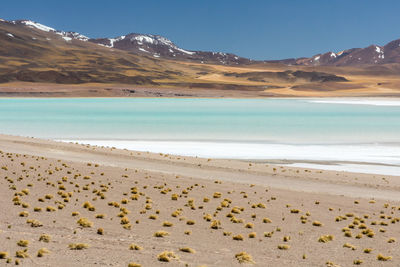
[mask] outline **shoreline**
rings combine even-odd
[[[400,172],[400,160],[396,160],[400,154],[400,149],[397,153],[392,146],[388,144],[381,145],[375,144],[325,144],[321,145],[303,144],[290,144],[247,142],[215,141],[187,141],[133,140],[129,141],[125,140],[64,140],[59,141],[110,147],[156,153],[163,153],[178,156],[185,156],[220,159],[228,160],[228,159],[266,163],[289,166],[294,164],[300,167],[343,171],[362,172],[366,166],[366,173],[386,175],[398,175]],[[292,150],[298,150],[295,154]],[[346,157],[342,156],[346,153]]]
[[[320,182],[323,184],[338,184],[354,186],[358,186],[362,185],[370,188],[374,187],[379,188],[400,188],[400,176],[374,174],[329,170],[324,170],[309,168],[285,166],[285,167],[280,164],[274,164],[255,161],[232,159],[224,159],[174,155],[166,153],[156,153],[109,147],[84,144],[69,143],[51,140],[47,140],[30,137],[19,137],[0,134],[0,149],[7,149],[11,152],[16,153],[25,153],[29,152],[33,155],[50,157],[79,162],[86,158],[111,166],[127,167],[131,164],[137,165],[144,164],[153,171],[168,172],[179,171],[180,168],[187,169],[188,174],[196,176],[196,172],[201,171],[205,173],[216,171],[216,175],[221,175],[220,170],[224,174],[226,180],[246,183],[253,182],[257,184],[264,185],[268,184],[267,180],[263,181],[265,177],[269,177],[281,186],[279,179],[299,179],[307,184],[310,182],[320,181],[313,185],[312,190],[316,190]],[[253,181],[242,180],[237,180],[241,175],[243,173],[242,178],[249,174],[254,174]],[[236,178],[227,178],[233,173],[240,175]],[[346,177],[358,176],[356,180],[352,181]],[[290,190],[289,183],[283,187]],[[383,182],[378,177],[384,177]],[[388,186],[388,180],[389,178],[391,186]],[[302,188],[300,183],[297,188]],[[375,194],[379,199],[379,194]],[[340,191],[336,194],[342,194]],[[400,201],[400,193],[398,197]]]

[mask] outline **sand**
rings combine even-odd
[[[0,265],[5,266],[8,258],[14,266],[16,259],[22,266],[127,266],[132,262],[147,266],[240,266],[251,256],[250,264],[261,266],[351,266],[358,263],[364,266],[400,266],[400,177],[362,174],[276,166],[259,162],[207,159],[113,149],[19,137],[0,135],[0,252],[7,252],[6,259],[0,259]],[[89,246],[81,250],[70,249],[68,245],[81,243]],[[25,249],[29,258],[16,258],[16,252]],[[50,253],[42,253],[42,257],[36,256],[40,248],[47,248]],[[39,241],[42,234],[50,236],[49,242]],[[169,257],[157,257],[165,251],[170,251]],[[163,237],[153,236],[163,230],[167,235]],[[363,251],[368,248],[372,249],[368,254]]]

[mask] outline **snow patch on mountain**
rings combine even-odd
[[[52,28],[39,23],[34,22],[29,20],[25,20],[21,21],[21,23],[27,26],[31,27],[44,31],[48,32],[53,31],[55,31],[56,30]]]
[[[70,37],[63,36],[62,38],[66,41],[69,42],[73,39]]]
[[[150,52],[142,48],[137,48],[141,51],[144,52],[148,53]]]
[[[20,23],[31,28],[33,28],[46,32],[52,32],[56,34],[61,36],[64,40],[68,41],[72,41],[68,39],[76,39],[82,41],[87,41],[90,39],[86,36],[76,32],[72,32],[58,31],[53,28],[47,26],[33,21],[27,20],[22,20],[20,21],[10,21],[14,24]]]
[[[63,36],[72,37],[70,38],[76,39],[82,41],[88,41],[89,39],[90,38],[86,36],[76,32],[61,32]]]
[[[167,46],[169,49],[169,53],[174,53],[174,50],[185,54],[192,55],[196,53],[194,52],[185,50],[176,46],[173,42],[166,38],[158,35],[152,35],[136,34],[130,38],[131,42],[135,42],[139,45],[141,46],[146,44],[155,45]]]
[[[112,48],[114,47],[114,43],[118,41],[124,40],[126,36],[121,36],[117,38],[110,38],[108,39],[110,43],[111,44],[105,46]]]

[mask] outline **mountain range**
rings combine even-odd
[[[27,20],[22,20],[10,21],[0,20],[0,22],[23,26],[57,34],[61,36],[66,41],[76,40],[94,43],[109,48],[124,50],[133,53],[152,56],[156,58],[161,58],[177,60],[184,60],[205,63],[213,63],[229,65],[234,65],[264,62],[241,57],[230,53],[201,51],[192,51],[181,48],[176,45],[170,40],[162,36],[149,34],[130,33],[126,35],[110,38],[90,38],[76,32],[70,32],[60,31],[33,21]],[[342,51],[336,53],[331,51],[315,55],[308,58],[307,57],[277,60],[265,60],[265,62],[274,63],[279,63],[291,65],[316,66],[354,66],[379,64],[400,63],[400,39],[396,39],[383,46],[371,45],[365,48],[353,48]]]
[[[400,39],[383,46],[370,46],[366,48],[354,48],[337,53],[329,52],[306,58],[261,61],[248,59],[234,54],[218,52],[193,51],[179,47],[167,38],[157,35],[132,33],[112,38],[91,38],[76,32],[58,30],[30,20],[22,20],[8,21],[0,19],[0,84],[10,84],[0,89],[0,95],[26,95],[26,91],[20,91],[21,86],[25,86],[29,92],[34,84],[96,84],[89,90],[81,90],[79,94],[71,93],[71,87],[60,89],[56,96],[76,95],[95,96],[123,96],[137,95],[140,87],[144,96],[153,95],[166,95],[166,90],[178,90],[170,96],[182,95],[191,96],[203,90],[205,96],[212,95],[279,96],[318,95],[322,92],[326,95],[346,94],[361,95],[373,93],[380,95],[399,95],[400,81],[397,77],[400,72]],[[53,87],[45,92],[41,89],[29,94],[51,96],[55,94]],[[147,88],[158,88],[156,94]],[[121,85],[117,91],[111,85]],[[16,82],[24,84],[12,87]]]

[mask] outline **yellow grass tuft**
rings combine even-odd
[[[319,227],[323,225],[322,223],[318,221],[315,221],[311,224],[314,226],[315,226]]]
[[[143,248],[137,245],[132,243],[131,245],[130,243],[129,249],[132,250],[142,250]]]
[[[51,238],[50,235],[44,234],[43,234],[39,237],[39,241],[47,243],[49,243]]]
[[[77,225],[78,224],[83,227],[86,228],[92,227],[93,225],[93,223],[86,218],[81,218],[77,221]]]
[[[150,215],[148,218],[152,220],[155,220],[159,217],[156,215]]]
[[[367,254],[371,253],[373,249],[371,248],[366,248],[362,251]]]
[[[285,244],[280,244],[282,245],[278,245],[278,249],[283,250],[287,250],[291,247],[290,246]]]
[[[157,256],[157,258],[158,260],[164,262],[170,262],[172,260],[177,260],[180,258],[171,251],[165,251],[161,253]]]
[[[169,235],[169,233],[165,231],[161,231],[163,230],[159,231],[158,231],[153,234],[154,237],[164,237]]]
[[[17,243],[18,246],[23,247],[27,247],[29,245],[29,241],[27,240],[19,240]]]
[[[46,248],[42,248],[40,249],[39,249],[37,253],[37,257],[42,257],[46,254],[48,254],[51,252]]]
[[[221,224],[222,223],[218,220],[213,220],[215,221],[212,221],[210,228],[213,229],[219,229]]]
[[[29,212],[25,211],[23,211],[19,213],[19,216],[22,217],[28,217],[29,216]]]
[[[351,248],[352,250],[356,250],[356,247],[353,245],[349,243],[346,243],[342,246],[345,248]]]
[[[272,236],[274,232],[273,231],[271,232],[264,232],[264,237],[270,237],[268,238],[272,237]]]
[[[55,208],[51,206],[47,206],[46,209],[47,212],[52,212],[56,211],[56,208]]]
[[[252,264],[256,263],[253,260],[251,255],[243,251],[244,252],[242,252],[235,254],[235,258],[237,259],[239,263]]]
[[[332,235],[323,235],[319,237],[318,242],[325,243],[326,243],[330,241],[334,240],[334,236]]]
[[[216,192],[213,194],[213,198],[221,198],[222,194],[220,192]]]
[[[251,238],[255,238],[257,234],[255,233],[257,232],[253,232],[249,233],[248,237]]]
[[[243,241],[244,240],[243,236],[239,234],[240,235],[237,235],[233,236],[233,240],[239,241]]]
[[[254,224],[250,222],[246,224],[245,223],[245,228],[249,228],[250,229],[254,228]]]
[[[173,225],[174,224],[168,221],[164,221],[162,225],[162,226],[167,227],[172,227]]]
[[[39,221],[34,219],[33,219],[28,219],[26,222],[32,226],[30,227],[40,227],[44,225]]]
[[[128,267],[141,267],[142,265],[137,263],[131,262],[128,264]]]
[[[284,236],[283,239],[284,242],[289,242],[291,238],[289,237],[291,236]]]
[[[29,258],[29,254],[27,253],[27,249],[23,250],[16,251],[16,254],[15,254],[17,258]]]
[[[8,252],[2,251],[0,251],[0,259],[6,259],[8,256]]]
[[[385,256],[379,253],[377,256],[377,260],[382,261],[388,261],[392,259],[392,257],[390,256]]]
[[[263,223],[272,223],[272,221],[268,218],[263,218]]]
[[[356,265],[361,265],[363,262],[363,260],[359,259],[357,259],[353,261],[353,264]]]
[[[89,245],[85,243],[70,243],[68,247],[72,250],[81,250],[89,248]]]
[[[213,217],[212,216],[211,214],[207,214],[202,218],[207,221],[211,221]]]
[[[191,248],[187,247],[182,247],[184,248],[180,248],[178,249],[182,252],[191,253],[195,253],[195,250]]]

